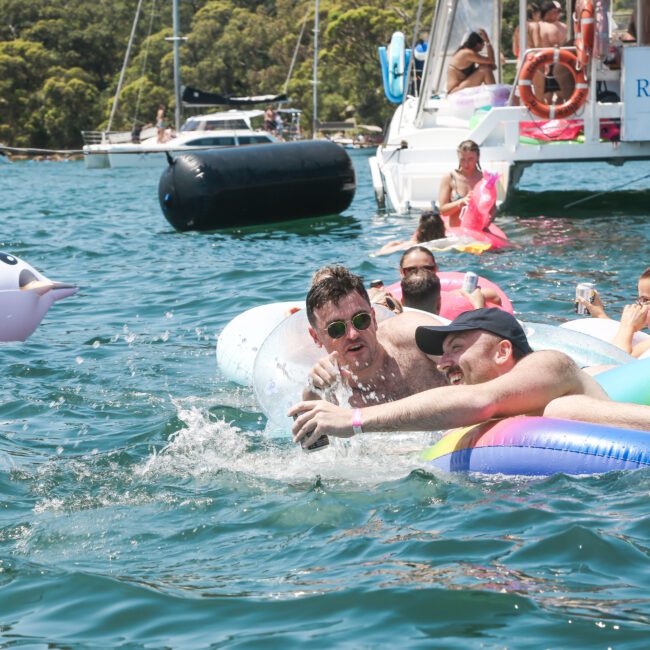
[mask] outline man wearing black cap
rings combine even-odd
[[[495,308],[482,308],[461,314],[447,326],[421,326],[416,329],[416,343],[424,353],[440,356],[438,366],[451,385],[432,389],[396,401],[351,411],[320,401],[306,401],[293,406],[288,415],[298,415],[293,427],[294,442],[304,439],[311,445],[322,433],[342,437],[349,437],[362,431],[437,430],[473,425],[488,419],[524,415],[543,415],[650,431],[650,407],[613,402],[595,380],[584,372],[564,353],[550,350],[533,352],[519,323],[512,315]]]

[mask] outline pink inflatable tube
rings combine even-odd
[[[489,225],[487,230],[473,230],[462,226],[458,227],[450,227],[448,217],[442,215],[446,230],[447,235],[452,234],[467,237],[479,242],[489,243],[493,249],[508,247],[513,245],[507,237],[503,230],[493,223]]]
[[[461,313],[474,308],[470,302],[461,294],[456,291],[462,288],[465,273],[447,271],[449,272],[438,272],[441,284],[441,304],[440,315],[451,320]],[[478,287],[483,288],[490,288],[501,298],[501,306],[488,301],[486,307],[498,307],[508,312],[513,313],[512,303],[500,287],[486,278],[479,276]],[[401,300],[402,296],[401,285],[399,281],[390,285],[386,288],[392,295]]]

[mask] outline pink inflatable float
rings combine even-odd
[[[497,191],[496,185],[499,175],[484,172],[484,177],[472,190],[469,196],[469,202],[460,214],[461,226],[457,227],[450,227],[448,217],[442,214],[447,232],[458,236],[469,237],[477,241],[490,244],[492,248],[497,249],[513,245],[503,231],[492,222],[490,225],[491,211],[496,202]]]
[[[461,313],[473,309],[473,305],[458,291],[462,288],[465,273],[459,272],[437,272],[441,285],[441,304],[440,315],[451,320]],[[491,288],[501,299],[501,305],[488,301],[486,307],[498,307],[508,312],[513,313],[512,303],[500,287],[486,278],[479,276],[478,284],[479,288]],[[399,281],[390,285],[385,289],[401,301],[402,295],[401,285]]]

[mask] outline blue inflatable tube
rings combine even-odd
[[[378,47],[381,66],[384,91],[388,100],[393,103],[401,103],[403,100],[408,89],[408,83],[407,74],[412,52],[405,48],[405,38],[403,32],[393,32],[389,47]]]
[[[575,475],[595,474],[618,470],[632,470],[650,466],[650,432],[624,429],[581,422],[541,417],[522,416],[487,422],[448,433],[435,445],[424,452],[423,459],[435,467],[450,472],[477,472],[489,474],[544,476],[560,473]]]

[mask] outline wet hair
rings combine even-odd
[[[415,240],[418,242],[424,242],[445,238],[445,226],[438,210],[430,210],[421,213],[419,222],[415,232]]]
[[[547,13],[553,10],[557,9],[561,10],[562,8],[561,4],[556,0],[549,0],[545,2],[540,6],[541,19],[543,19]]]
[[[456,51],[457,52],[463,49],[469,49],[474,50],[479,45],[483,45],[485,41],[478,32],[472,31],[458,48]]]
[[[472,140],[467,140],[463,141],[458,145],[457,150],[458,154],[465,152],[472,152],[477,154],[477,170],[482,171],[480,164],[480,149],[478,144]],[[460,166],[459,166],[456,171],[460,171]]]
[[[404,306],[410,307],[437,314],[440,309],[440,298],[441,286],[439,277],[436,274],[428,272],[415,272],[401,279],[402,297],[402,301]]]
[[[370,305],[370,301],[361,277],[352,273],[345,267],[338,265],[324,266],[316,272],[312,279],[312,283],[306,298],[306,311],[308,319],[311,325],[315,327],[316,321],[314,312],[331,301],[336,305],[349,294],[356,292]]]
[[[433,263],[436,264],[435,256],[429,249],[423,246],[417,245],[411,247],[405,251],[402,255],[400,259],[399,268],[403,268],[403,263],[405,259],[409,254],[413,252],[418,251],[428,254],[431,258]]]

